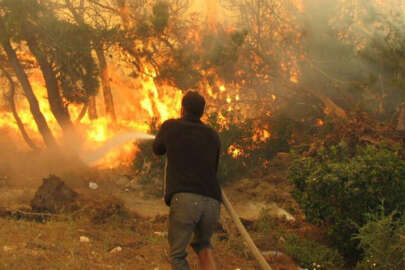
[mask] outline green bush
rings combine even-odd
[[[338,145],[326,149],[320,149],[314,157],[296,158],[289,170],[289,177],[296,186],[293,195],[304,211],[308,220],[319,225],[324,225],[328,226],[328,232],[335,245],[341,253],[354,262],[358,260],[361,253],[358,247],[359,240],[351,237],[358,232],[358,228],[366,224],[366,214],[377,212],[380,204],[384,200],[385,213],[389,214],[396,210],[402,213],[405,208],[405,162],[398,153],[399,148],[391,149],[385,144],[374,146],[370,145],[360,146],[353,150],[347,147],[346,143],[342,142]]]
[[[332,249],[326,246],[310,240],[299,238],[294,235],[290,235],[286,237],[286,241],[284,245],[285,252],[289,255],[294,258],[298,265],[307,269],[322,270],[326,270],[337,269],[343,266],[343,259],[337,250]]]
[[[368,221],[364,226],[359,229],[359,233],[354,237],[360,241],[359,247],[364,251],[364,257],[361,262],[358,263],[355,269],[358,270],[383,270],[387,269],[394,270],[400,270],[405,269],[405,215],[402,214],[402,217],[398,217],[395,213],[386,216],[382,210],[380,213],[368,215]]]

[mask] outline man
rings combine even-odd
[[[189,91],[184,96],[182,100],[181,118],[167,120],[162,125],[153,144],[153,152],[158,155],[167,155],[167,160],[165,194],[165,202],[170,208],[168,235],[170,250],[170,258],[172,269],[177,270],[189,269],[186,257],[186,247],[195,233],[190,245],[198,255],[201,270],[215,270],[216,268],[210,240],[218,220],[220,212],[221,192],[216,175],[218,166],[220,146],[219,136],[214,130],[202,123],[200,119],[204,112],[205,100],[201,95],[194,91]]]

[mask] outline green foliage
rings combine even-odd
[[[177,49],[173,49],[172,53],[172,57],[171,61],[160,68],[160,77],[163,79],[168,79],[175,86],[183,90],[193,89],[198,87],[198,83],[203,79],[201,74],[195,67],[200,60],[199,56],[195,54],[187,48],[179,48]]]
[[[337,251],[326,246],[310,240],[299,238],[294,235],[288,235],[284,244],[284,248],[286,253],[294,258],[298,265],[305,268],[309,269],[320,270],[325,270],[338,269],[343,266],[343,258]]]
[[[63,95],[66,100],[70,102],[81,103],[87,102],[89,96],[96,94],[99,87],[98,74],[99,76],[97,65],[91,54],[91,44],[92,34],[91,29],[84,25],[77,25],[62,21],[50,20],[48,26],[50,30],[48,32],[49,36],[48,38],[54,41],[51,50],[55,67],[57,73],[57,77],[61,83]]]
[[[405,269],[405,215],[399,216],[395,213],[387,215],[384,214],[384,208],[381,212],[367,215],[367,223],[359,229],[359,233],[354,237],[360,241],[359,247],[364,251],[364,258],[357,265],[355,269],[358,270],[383,270],[387,269],[394,270],[400,270]]]
[[[98,77],[98,70],[94,59],[91,54],[91,42],[94,35],[90,27],[83,25],[77,25],[60,19],[56,17],[54,8],[48,3],[31,0],[4,0],[0,2],[0,8],[4,11],[5,28],[11,37],[17,41],[27,41],[33,54],[37,57],[45,58],[52,68],[61,86],[64,98],[69,102],[82,103],[86,102],[89,96],[96,94],[99,86]]]
[[[153,7],[153,15],[151,20],[155,30],[160,33],[161,32],[167,27],[169,19],[169,5],[167,2],[163,1],[158,1]]]
[[[357,233],[357,226],[363,226],[366,222],[365,214],[377,212],[381,201],[383,200],[386,214],[391,213],[396,210],[402,213],[405,209],[405,162],[398,153],[399,147],[393,150],[384,144],[376,146],[371,145],[361,146],[351,150],[346,143],[342,142],[338,145],[332,146],[328,149],[323,148],[319,150],[315,157],[297,158],[290,167],[289,178],[296,185],[293,195],[304,211],[308,220],[314,223],[328,226],[329,233],[334,243],[341,253],[354,261],[358,260],[361,251],[357,247],[358,239],[352,239],[353,234]]]

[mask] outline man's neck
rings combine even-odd
[[[201,122],[200,118],[194,117],[190,115],[186,115],[188,114],[184,115],[183,114],[182,119],[183,119],[187,121],[199,123],[201,123]]]

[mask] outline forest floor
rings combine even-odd
[[[151,183],[132,182],[132,176],[122,170],[107,171],[85,171],[78,174],[60,176],[65,182],[82,196],[99,203],[80,213],[56,215],[46,222],[39,222],[0,216],[0,269],[142,269],[161,270],[170,269],[168,258],[167,227],[168,210],[160,196],[161,188]],[[292,187],[286,180],[287,168],[283,159],[275,159],[272,168],[263,177],[257,178],[241,179],[225,186],[224,190],[233,204],[258,247],[265,255],[273,269],[295,270],[300,268],[290,258],[277,252],[282,251],[283,236],[291,232],[310,239],[321,240],[323,236],[322,230],[307,223],[299,208],[292,198],[290,192]],[[244,269],[259,269],[258,265],[249,252],[227,213],[223,207],[221,221],[213,240],[219,269],[229,270]],[[27,209],[38,187],[42,182],[40,178],[26,183],[3,177],[0,183],[0,209]],[[125,208],[126,215],[108,215],[110,205],[102,203],[117,199]],[[192,269],[198,269],[196,256],[190,248],[188,258]],[[94,219],[94,212],[101,209],[103,219]],[[97,182],[97,189],[89,189],[89,182]]]

